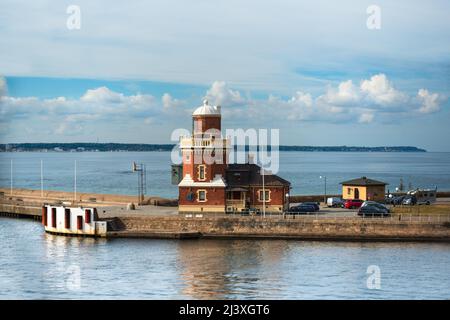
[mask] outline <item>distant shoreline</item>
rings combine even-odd
[[[13,143],[11,144],[0,144],[0,152],[131,152],[168,151],[172,151],[176,144],[138,144],[116,143]],[[315,152],[427,152],[427,150],[412,146],[380,146],[376,147],[354,146],[294,146],[280,145],[279,151],[290,152],[288,151]],[[270,145],[268,149],[270,150]]]

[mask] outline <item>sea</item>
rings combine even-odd
[[[450,243],[355,242],[329,242],[285,240],[204,240],[99,239],[68,237],[46,234],[38,221],[0,217],[0,299],[435,299],[450,299]],[[0,187],[11,187],[11,159],[13,188],[41,188],[41,160],[44,189],[72,191],[74,186],[75,160],[77,164],[77,189],[81,192],[120,194],[136,194],[138,175],[130,169],[133,161],[144,163],[147,171],[147,194],[176,198],[177,188],[170,183],[170,152],[148,152],[68,153],[50,152],[46,153],[0,153]],[[450,190],[450,153],[363,153],[285,152],[280,154],[280,175],[292,182],[292,194],[323,194],[327,176],[327,193],[339,193],[340,181],[364,176],[387,182],[392,190],[399,186],[401,178],[405,187],[436,187],[440,190]]]
[[[146,194],[168,198],[176,198],[178,191],[177,186],[171,184],[171,152],[6,152],[1,152],[0,157],[0,187],[8,188],[13,187],[18,188],[41,189],[41,172],[42,174],[43,189],[51,190],[74,191],[76,179],[77,192],[136,195],[138,191],[138,173],[132,171],[132,163],[144,164],[146,171]],[[387,190],[394,191],[402,185],[404,190],[415,188],[436,188],[442,191],[450,191],[450,153],[442,152],[410,153],[368,152],[280,152],[278,175],[290,181],[292,185],[291,195],[325,194],[341,194],[340,182],[364,176],[388,183]]]

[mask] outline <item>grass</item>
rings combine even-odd
[[[391,207],[391,212],[396,215],[403,214],[426,215],[450,215],[450,204],[433,204],[431,205],[425,205],[405,206],[401,206]]]

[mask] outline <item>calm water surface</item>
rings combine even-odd
[[[74,183],[74,161],[77,160],[77,189],[81,192],[121,194],[137,194],[137,175],[131,172],[131,163],[135,161],[145,163],[147,168],[147,194],[165,197],[177,197],[177,187],[172,185],[170,179],[170,169],[171,161],[170,152],[104,152],[60,153],[53,152],[49,153],[0,153],[0,187],[10,187],[10,163],[13,159],[13,183],[15,187],[40,189],[40,160],[44,162],[44,185],[45,189],[72,191]],[[324,181],[318,176],[327,176],[327,193],[340,193],[340,182],[362,176],[366,176],[389,183],[388,189],[394,190],[402,177],[406,189],[409,183],[414,187],[432,187],[437,186],[439,190],[450,190],[450,153],[392,153],[308,152],[280,152],[280,170],[278,174],[292,182],[292,194],[324,194]]]
[[[134,240],[130,239],[102,240],[45,235],[40,224],[34,221],[0,218],[0,299],[20,298],[33,299],[128,299],[132,298],[149,299],[370,299],[450,299],[450,244],[417,243],[344,243],[326,242],[230,240]],[[367,289],[367,267],[375,264],[381,269],[381,290]]]

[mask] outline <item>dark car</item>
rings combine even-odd
[[[402,205],[413,205],[417,204],[417,198],[413,195],[406,195],[402,201]]]
[[[316,208],[314,206],[305,204],[299,204],[301,205],[294,206],[290,208],[289,209],[287,213],[295,215],[296,214],[309,213],[316,212]]]
[[[318,203],[314,202],[304,202],[301,204],[305,205],[309,205],[314,207],[315,209],[315,211],[319,211],[320,209],[320,207]]]
[[[364,201],[359,199],[347,199],[345,202],[344,207],[348,209],[353,209],[361,207],[361,206]]]
[[[395,205],[401,205],[405,197],[406,196],[395,196],[391,198],[388,199],[390,200],[386,201],[390,204]]]
[[[358,213],[359,216],[380,217],[385,217],[390,216],[389,210],[385,208],[379,207],[381,206],[371,205],[367,205],[363,207],[361,207],[359,208]]]

